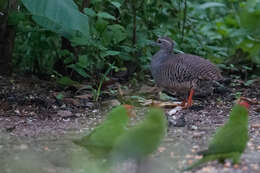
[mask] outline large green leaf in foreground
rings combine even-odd
[[[23,3],[26,8],[32,13],[34,21],[41,26],[46,28],[47,29],[57,33],[69,39],[77,34],[81,35],[82,36],[87,37],[89,36],[89,32],[88,17],[79,11],[77,5],[72,1],[74,0],[22,0]]]

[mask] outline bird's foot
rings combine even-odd
[[[190,104],[189,102],[186,104],[181,104],[179,105],[183,108],[181,109],[189,109],[192,105],[192,100]]]

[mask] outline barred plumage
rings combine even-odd
[[[213,64],[209,61],[198,56],[193,55],[189,54],[173,54],[173,49],[174,45],[172,40],[167,37],[160,37],[157,41],[156,45],[160,46],[160,50],[153,56],[150,68],[152,75],[157,85],[168,90],[183,93],[189,93],[187,92],[194,89],[196,90],[201,82],[202,81],[214,81],[221,80],[222,76],[219,69]],[[188,102],[189,106],[192,104]]]

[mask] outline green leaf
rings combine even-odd
[[[39,16],[32,16],[32,19],[37,22],[40,26],[45,28],[46,29],[57,33],[67,38],[69,38],[73,35],[75,34],[75,32],[73,33],[73,30],[63,30],[61,25],[58,24],[52,21],[45,17]]]
[[[101,57],[111,56],[115,56],[120,54],[120,52],[118,51],[107,51],[103,53],[101,53]]]
[[[113,24],[115,25],[109,25],[107,28],[107,35],[109,35],[112,39],[114,43],[115,44],[116,44],[122,41],[127,38],[127,34],[124,27],[118,24]]]
[[[92,17],[96,16],[96,13],[93,9],[89,8],[85,8],[84,11],[85,14]]]
[[[96,15],[99,17],[105,19],[109,19],[116,20],[116,18],[108,13],[106,12],[100,12]]]
[[[65,97],[64,96],[62,93],[58,93],[58,96],[57,94],[56,99],[61,100]]]
[[[79,62],[76,64],[78,65],[82,68],[87,68],[89,65],[89,61],[87,55],[81,55],[83,56],[79,56]]]
[[[110,3],[116,7],[116,8],[120,8],[121,4],[121,3],[114,1],[113,1]]]
[[[214,2],[207,2],[205,3],[200,5],[199,8],[204,9],[216,7],[224,7],[226,6],[222,3]]]
[[[73,0],[36,0],[38,1],[32,0],[22,0],[23,3],[26,8],[31,12],[36,23],[42,26],[43,27],[50,29],[51,31],[56,32],[68,38],[68,39],[75,35],[77,33],[78,33],[87,37],[89,36],[89,32],[88,17],[80,12],[78,9],[77,5],[75,4]]]
[[[130,60],[134,58],[128,53],[122,52],[121,52],[119,56],[121,60],[129,61]]]
[[[249,80],[244,83],[245,86],[249,86],[253,84],[256,80]]]
[[[258,35],[257,38],[259,39],[260,32],[259,27],[260,29],[260,24],[259,20],[260,16],[260,1],[258,0],[248,0],[245,6],[241,7],[239,15],[241,23],[241,26],[245,28],[250,32],[254,32],[251,34]]]
[[[87,38],[89,37],[83,37],[85,36],[81,37],[74,36],[76,37],[73,37],[69,40],[72,42],[73,46],[79,46],[90,45],[92,43],[91,39]]]
[[[72,64],[67,67],[71,68],[77,72],[77,73],[86,78],[91,77],[88,75],[87,74],[83,68],[76,64]]]
[[[8,25],[18,25],[20,21],[22,21],[26,20],[26,15],[24,13],[15,11],[9,11],[8,16]],[[1,17],[1,13],[0,15]]]
[[[96,30],[100,33],[103,33],[107,27],[108,23],[107,21],[100,18],[99,18],[96,23],[95,26]]]
[[[65,76],[63,77],[62,77],[56,80],[58,81],[56,81],[59,85],[64,86],[72,86],[79,85],[79,83],[70,79],[70,78]]]

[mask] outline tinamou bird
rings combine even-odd
[[[127,124],[129,121],[129,117],[135,116],[134,115],[131,108],[134,108],[130,105],[121,105],[115,108],[114,108],[109,112],[105,121],[93,130],[90,134],[80,139],[72,141],[76,144],[85,148],[97,158],[104,157],[108,156],[114,145],[117,138],[123,134],[127,129]]]
[[[164,113],[162,109],[158,108],[150,108],[146,114],[145,119],[141,122],[135,126],[131,128],[117,139],[112,153],[112,160],[116,162],[126,160],[134,160],[139,162],[157,149],[165,135],[167,127],[166,118]]]
[[[185,96],[185,97],[181,105],[185,108],[191,107],[192,103],[192,98],[196,89],[198,89],[203,82],[208,81],[217,81],[223,79],[219,69],[213,64],[209,61],[198,56],[193,55],[189,54],[173,54],[174,42],[170,38],[166,37],[159,37],[156,43],[161,49],[154,55],[153,55],[150,67],[151,72],[156,84],[161,87],[167,91],[172,92],[176,92],[180,94]]]
[[[203,158],[199,160],[184,170],[189,170],[199,165],[210,161],[217,160],[222,163],[227,159],[231,159],[233,164],[239,163],[241,154],[243,153],[246,147],[248,140],[248,110],[250,106],[247,102],[242,100],[238,100],[238,102],[232,109],[228,122],[218,129],[217,130],[209,145],[207,150],[201,151],[197,153],[203,156]]]

